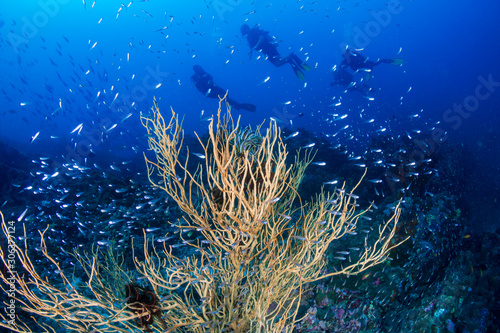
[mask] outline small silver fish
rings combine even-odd
[[[117,127],[117,126],[116,122],[115,124],[113,124],[110,128],[106,130],[106,133],[110,132],[112,130]]]
[[[301,147],[301,148],[305,149],[303,148],[311,148],[315,146],[315,143],[310,143],[312,144],[309,144],[305,146]]]
[[[274,203],[280,200],[280,197],[275,198],[270,200],[268,200],[263,203]]]
[[[31,139],[30,143],[34,143],[32,142],[39,136],[40,132],[37,132]]]
[[[201,159],[205,159],[206,157],[205,155],[197,153],[192,153],[193,155]]]
[[[291,138],[296,137],[299,133],[299,131],[297,131],[293,133],[286,137],[285,136],[285,140],[287,140]]]
[[[70,133],[71,134],[81,129],[83,125],[83,123],[80,123],[78,126],[73,129]]]
[[[268,77],[267,77],[260,83],[257,85],[261,85],[269,81],[270,77],[269,75]]]

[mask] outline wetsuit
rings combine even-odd
[[[368,93],[371,89],[369,85],[365,83],[358,84],[354,80],[354,76],[348,72],[347,68],[341,67],[334,71],[334,81],[330,84],[333,86],[337,85],[344,87],[348,91],[357,91],[361,93],[363,97],[368,98]]]
[[[386,63],[400,65],[402,64],[402,59],[397,58],[391,59],[379,59],[376,61],[372,61],[363,56],[358,52],[351,49],[347,49],[342,56],[343,58],[340,67],[345,68],[349,67],[355,71],[359,70],[368,71],[372,71],[373,67],[382,63]]]
[[[215,85],[213,81],[213,77],[202,69],[201,66],[196,65],[192,67],[195,72],[191,77],[191,79],[195,85],[197,89],[207,97],[214,98],[221,98],[226,95],[226,90],[220,87]],[[247,103],[239,103],[232,99],[227,96],[226,101],[237,110],[242,109],[252,112],[254,112],[256,109],[255,105]]]
[[[271,36],[269,36],[269,32],[262,30],[257,27],[251,28],[248,25],[244,24],[241,28],[242,35],[247,39],[250,49],[250,54],[254,50],[260,51],[267,56],[267,58],[274,66],[279,67],[285,64],[290,64],[295,73],[301,80],[305,77],[302,70],[310,70],[311,68],[303,62],[293,53],[284,58],[281,57],[277,49],[277,44]]]

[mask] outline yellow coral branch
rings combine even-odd
[[[131,272],[125,269],[122,261],[111,252],[106,253],[98,248],[89,253],[73,253],[76,260],[86,274],[87,282],[77,283],[68,277],[48,251],[45,241],[46,229],[40,233],[42,254],[48,264],[57,270],[59,278],[42,279],[30,258],[28,238],[24,230],[24,248],[19,247],[10,237],[2,215],[2,230],[12,244],[16,257],[25,271],[25,276],[9,270],[16,282],[15,299],[26,311],[56,320],[65,329],[78,332],[131,332],[143,328],[139,323],[155,318],[148,330],[160,332],[291,332],[298,321],[297,314],[306,283],[337,275],[357,274],[386,260],[390,250],[402,243],[392,244],[401,211],[398,204],[390,220],[381,225],[376,239],[370,242],[365,238],[364,251],[347,266],[337,265],[333,271],[327,271],[327,250],[331,244],[356,234],[358,220],[369,210],[358,211],[355,192],[361,181],[349,193],[343,185],[332,193],[321,192],[310,203],[304,203],[297,192],[307,167],[315,156],[310,151],[298,152],[292,165],[286,164],[287,150],[276,122],[271,122],[265,133],[261,134],[262,125],[253,130],[249,127],[243,128],[239,119],[234,122],[229,109],[224,114],[222,110],[224,98],[219,101],[218,117],[210,122],[207,142],[198,139],[204,151],[205,161],[192,172],[188,169],[189,153],[183,163],[180,159],[183,142],[182,122],[173,110],[169,122],[165,121],[155,100],[150,116],[141,116],[141,121],[147,131],[149,148],[155,156],[144,155],[151,185],[165,191],[186,215],[176,226],[181,230],[188,229],[198,234],[195,240],[185,240],[180,231],[181,243],[176,245],[163,244],[163,249],[158,249],[144,237],[144,257],[138,257],[132,245],[135,271]],[[158,301],[156,309],[164,315],[159,318],[135,299],[129,302],[122,287],[140,278],[147,282]],[[9,323],[5,314],[0,314],[0,325],[17,332],[31,332],[30,326],[21,322]],[[173,247],[192,247],[194,254],[188,257],[176,257]],[[35,320],[38,325],[47,332],[56,332],[51,326]],[[6,291],[7,277],[2,275],[2,289]],[[6,266],[5,253],[0,248],[0,254]]]

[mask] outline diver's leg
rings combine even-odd
[[[310,67],[304,62],[296,55],[292,52],[289,56],[289,57],[297,66],[302,67],[300,68],[307,71],[311,70],[311,67]]]
[[[380,59],[379,62],[382,63],[386,63],[396,65],[402,65],[403,63],[403,59],[399,58],[393,58],[389,59]]]
[[[227,103],[236,109],[239,110],[241,107],[240,103],[239,103],[232,99],[228,97],[226,99]]]
[[[304,73],[302,72],[300,67],[293,61],[288,61],[288,62],[291,66],[296,76],[301,80],[303,80],[305,77]]]
[[[286,57],[285,59],[281,58],[280,57],[278,54],[277,56],[269,57],[268,58],[268,59],[274,66],[279,67],[283,66],[284,64],[289,63],[288,59]]]
[[[214,86],[210,89],[210,93],[207,94],[206,97],[215,98],[222,98],[225,96],[226,92],[227,91],[218,86]]]
[[[263,47],[263,51],[268,57],[268,59],[274,66],[279,67],[283,66],[284,64],[289,63],[292,67],[295,73],[300,80],[304,79],[304,75],[297,64],[295,62],[292,58],[292,56],[290,55],[284,58],[281,58],[281,57],[275,46],[269,44],[265,49]]]
[[[252,104],[248,103],[242,103],[238,105],[240,106],[240,108],[251,112],[255,112],[256,110],[256,106]]]
[[[362,68],[363,69],[370,69],[368,70],[374,69],[372,68],[380,63],[380,60],[377,60],[376,62],[369,60],[367,60],[363,63]]]
[[[273,45],[269,43],[265,43],[267,44],[263,45],[262,52],[267,56],[269,61],[276,67],[280,67],[289,62],[290,61],[286,58],[281,58],[281,56],[277,50],[276,46]]]
[[[248,103],[239,103],[236,101],[228,97],[226,99],[229,105],[230,105],[236,109],[237,110],[243,109],[251,112],[255,112],[256,110],[256,106],[252,104]]]

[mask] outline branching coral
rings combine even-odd
[[[9,226],[4,220],[2,215],[2,232],[7,237],[9,246],[7,252],[0,248],[0,255],[7,268],[7,272],[0,276],[3,282],[0,286],[9,296],[9,303],[15,303],[16,310],[0,314],[0,326],[7,328],[15,332],[32,332],[31,326],[23,322],[19,316],[20,309],[39,316],[57,321],[61,327],[69,331],[82,332],[130,332],[136,326],[135,319],[150,315],[147,313],[135,314],[131,308],[124,300],[125,291],[122,286],[132,279],[132,272],[125,271],[122,264],[112,252],[104,252],[98,248],[90,253],[80,254],[76,251],[74,256],[86,275],[87,281],[82,282],[61,269],[59,262],[49,253],[45,239],[48,228],[40,232],[41,238],[39,247],[45,260],[42,265],[36,265],[31,258],[28,243],[29,239],[24,231],[24,246],[19,246],[8,231]],[[34,332],[57,332],[54,328],[46,323],[38,320],[39,329]],[[42,273],[53,269],[57,275],[44,278]],[[9,261],[10,256],[17,260]]]
[[[75,287],[47,250],[42,231],[40,248],[48,263],[58,268],[60,281],[56,282],[41,278],[28,254],[28,238],[22,248],[14,244],[15,255],[27,274],[12,273],[15,280],[15,298],[26,311],[54,319],[69,330],[80,332],[128,332],[142,330],[169,332],[291,332],[298,321],[297,314],[306,283],[337,275],[357,274],[384,261],[391,249],[399,245],[392,242],[400,214],[399,206],[390,220],[379,227],[378,238],[369,244],[367,239],[358,256],[351,255],[347,264],[328,270],[326,252],[330,244],[356,233],[358,220],[366,211],[356,211],[356,196],[342,187],[331,193],[322,192],[308,203],[304,203],[298,193],[298,187],[313,156],[308,152],[299,152],[293,165],[286,165],[287,150],[276,123],[271,123],[264,135],[247,128],[242,131],[239,121],[234,122],[229,111],[222,116],[223,98],[219,105],[216,126],[213,120],[209,126],[209,139],[205,142],[199,139],[205,153],[205,162],[192,173],[188,168],[189,158],[181,163],[180,156],[183,145],[182,123],[173,111],[169,123],[163,118],[156,103],[150,116],[140,118],[148,132],[149,148],[156,154],[154,159],[146,158],[150,182],[170,195],[185,213],[184,222],[176,225],[180,229],[199,233],[194,240],[181,239],[182,243],[175,245],[164,244],[162,249],[154,248],[144,236],[144,257],[133,254],[136,271],[130,272],[111,254],[107,257],[95,252],[86,255],[74,254],[88,276],[84,286]],[[29,326],[21,322],[10,323],[4,315],[1,326],[20,332],[30,332]],[[187,257],[174,255],[173,247],[191,246],[194,254]],[[49,325],[38,323],[47,331],[55,331]],[[7,225],[2,223],[4,234],[8,236]],[[9,284],[6,276],[2,276],[4,283]],[[135,283],[140,278],[142,287]],[[5,252],[1,252],[5,265]]]
[[[339,267],[334,271],[324,273],[327,263],[325,253],[331,243],[355,232],[358,220],[366,211],[356,212],[356,196],[339,187],[333,194],[320,193],[310,204],[303,204],[297,190],[306,168],[311,163],[311,155],[306,152],[289,167],[285,163],[287,152],[276,123],[272,123],[258,145],[249,150],[242,150],[240,145],[235,145],[241,134],[239,120],[235,125],[229,111],[224,117],[221,113],[222,99],[219,106],[217,128],[210,122],[208,143],[200,142],[205,152],[205,163],[193,174],[188,171],[187,162],[181,163],[178,157],[182,147],[182,125],[173,110],[170,122],[166,123],[155,103],[151,117],[142,117],[143,124],[148,130],[149,146],[156,154],[156,162],[146,158],[151,183],[167,192],[187,214],[183,228],[196,230],[201,234],[197,242],[184,241],[197,249],[197,255],[187,258],[173,256],[171,248],[163,251],[166,261],[160,264],[148,255],[145,261],[136,261],[157,291],[182,289],[182,295],[174,294],[171,307],[177,309],[166,317],[174,325],[184,326],[191,331],[201,332],[209,328],[213,331],[260,332],[274,332],[291,331],[294,325],[304,283],[335,275],[359,273],[385,260],[390,249],[400,244],[391,245],[400,212],[398,207],[392,218],[379,228],[379,238],[370,246],[365,239],[364,251],[348,265]]]

